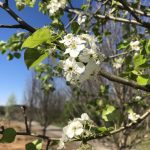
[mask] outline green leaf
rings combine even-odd
[[[51,31],[47,28],[42,28],[36,31],[29,37],[25,40],[22,46],[22,48],[34,48],[42,44],[47,42],[48,41],[52,38],[52,32],[49,32]]]
[[[44,60],[44,59],[48,57],[49,53],[48,52],[44,53],[41,53],[40,51],[33,49],[27,49],[25,52],[24,56],[24,60],[26,64],[27,68],[31,68],[34,67]]]
[[[16,52],[15,54],[14,52],[14,55],[18,60],[21,56],[21,54]]]
[[[109,130],[105,127],[99,127],[98,130],[99,132],[104,133]]]
[[[7,60],[12,60],[14,58],[12,54],[10,52],[7,56]]]
[[[10,143],[14,141],[16,136],[16,131],[12,128],[6,128],[8,129],[4,129],[3,135],[1,139],[0,140],[1,143]]]
[[[142,55],[138,54],[140,55],[135,55],[133,59],[135,60],[133,60],[134,62],[135,68],[136,68],[145,63],[146,62],[146,58]]]
[[[117,50],[120,50],[127,49],[129,45],[129,42],[128,41],[124,41],[120,43],[119,43],[117,47]]]
[[[78,33],[78,32],[80,29],[80,27],[78,23],[77,22],[73,22],[71,25],[71,30],[73,34],[74,32],[74,34]]]
[[[147,54],[150,54],[150,39],[146,42],[145,49]]]
[[[30,143],[26,144],[26,150],[37,150],[35,145],[33,143]]]
[[[42,140],[40,139],[38,139],[36,140],[31,143],[26,144],[26,150],[42,150]]]
[[[25,0],[25,4],[31,7],[35,7],[34,6],[36,2],[36,0]]]
[[[111,121],[111,118],[108,116],[111,114],[116,110],[114,106],[110,105],[106,105],[105,109],[102,111],[102,118],[106,121]]]
[[[147,85],[150,79],[150,77],[142,76],[138,76],[137,79],[137,83],[140,85]]]
[[[41,150],[42,148],[42,140],[40,139],[38,139],[32,142],[36,147],[36,150]]]
[[[36,0],[15,0],[16,2],[16,6],[19,11],[22,11],[20,10],[25,9],[23,8],[27,5],[30,7],[34,7],[34,6],[36,2]]]

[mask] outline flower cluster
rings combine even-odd
[[[139,41],[131,41],[130,44],[131,49],[137,51],[141,50],[140,49],[140,45],[139,47],[140,43]]]
[[[59,143],[59,145],[58,149],[62,149],[64,146],[64,142],[66,142],[70,140],[71,139],[75,138],[79,136],[81,136],[87,132],[87,129],[84,127],[88,124],[92,124],[93,122],[86,113],[83,113],[81,116],[81,118],[74,118],[74,120],[70,121],[67,126],[66,125],[63,129],[63,135]]]
[[[140,117],[140,115],[135,113],[136,112],[130,111],[128,113],[128,119],[135,123]]]
[[[76,136],[80,136],[84,131],[84,127],[85,121],[91,121],[89,117],[86,113],[83,113],[81,116],[81,118],[76,118],[73,120],[69,122],[67,126],[63,128],[63,132],[66,137],[70,139],[76,137]]]
[[[23,0],[14,0],[16,1],[16,5],[19,10],[21,10],[27,5],[31,7],[33,7],[36,2],[36,0],[29,0],[31,1]]]
[[[115,58],[113,63],[113,67],[117,69],[121,68],[123,63],[124,59],[120,57],[121,58]]]
[[[80,83],[88,79],[92,76],[97,74],[99,70],[100,67],[99,66],[101,61],[103,61],[103,55],[99,52],[98,51],[97,40],[95,37],[88,34],[83,34],[75,36],[76,35],[70,34],[68,34],[64,36],[64,38],[59,42],[62,43],[65,45],[66,49],[64,53],[66,57],[66,59],[61,61],[62,67],[62,68],[64,71],[64,75],[66,78],[66,80],[72,83],[80,82],[78,83]]]
[[[49,13],[50,16],[54,16],[56,12],[57,12],[61,9],[64,9],[66,7],[67,1],[68,0],[51,0],[47,6],[47,8],[49,12]]]

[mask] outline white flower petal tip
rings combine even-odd
[[[81,119],[84,121],[86,121],[90,120],[90,117],[86,114],[88,113],[84,113],[81,115]]]

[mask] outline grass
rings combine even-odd
[[[144,142],[136,147],[136,150],[150,150],[150,141],[145,141],[147,142]]]

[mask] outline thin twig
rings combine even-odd
[[[135,13],[136,13],[143,16],[150,17],[150,13],[142,11],[143,10],[136,9],[129,6],[128,6],[130,9],[131,10]],[[121,9],[125,9],[121,3],[116,3],[117,6]]]
[[[135,50],[131,50],[127,52],[124,52],[110,56],[106,57],[106,61],[108,59],[116,58],[117,57],[126,55],[132,52],[137,51]]]
[[[131,14],[137,21],[138,22],[142,23],[142,21],[135,13],[132,9],[130,9],[129,5],[126,1],[122,0],[119,0],[119,1],[124,7],[127,11],[131,13]]]
[[[69,12],[74,13],[80,15],[82,15],[93,16],[93,17],[105,20],[112,20],[118,22],[127,23],[135,25],[137,25],[150,29],[150,23],[146,22],[142,22],[142,23],[135,20],[131,20],[119,17],[116,17],[112,15],[107,15],[109,14],[105,15],[96,14],[89,12],[85,12],[79,9],[76,9],[66,8],[66,11]]]
[[[66,11],[69,12],[74,13],[80,15],[80,14],[83,15],[91,16],[101,19],[105,19],[106,21],[106,19],[115,21],[120,22],[133,24],[141,26],[143,25],[135,20],[130,20],[118,17],[114,17],[113,15],[101,15],[88,12],[85,12],[79,9],[75,9],[67,8]]]
[[[65,29],[68,29],[72,22],[73,23],[75,21],[78,16],[76,13],[75,15],[72,19],[65,27]]]
[[[0,28],[13,28],[13,29],[17,28],[26,29],[26,28],[19,24],[14,25],[10,25],[0,24]]]

